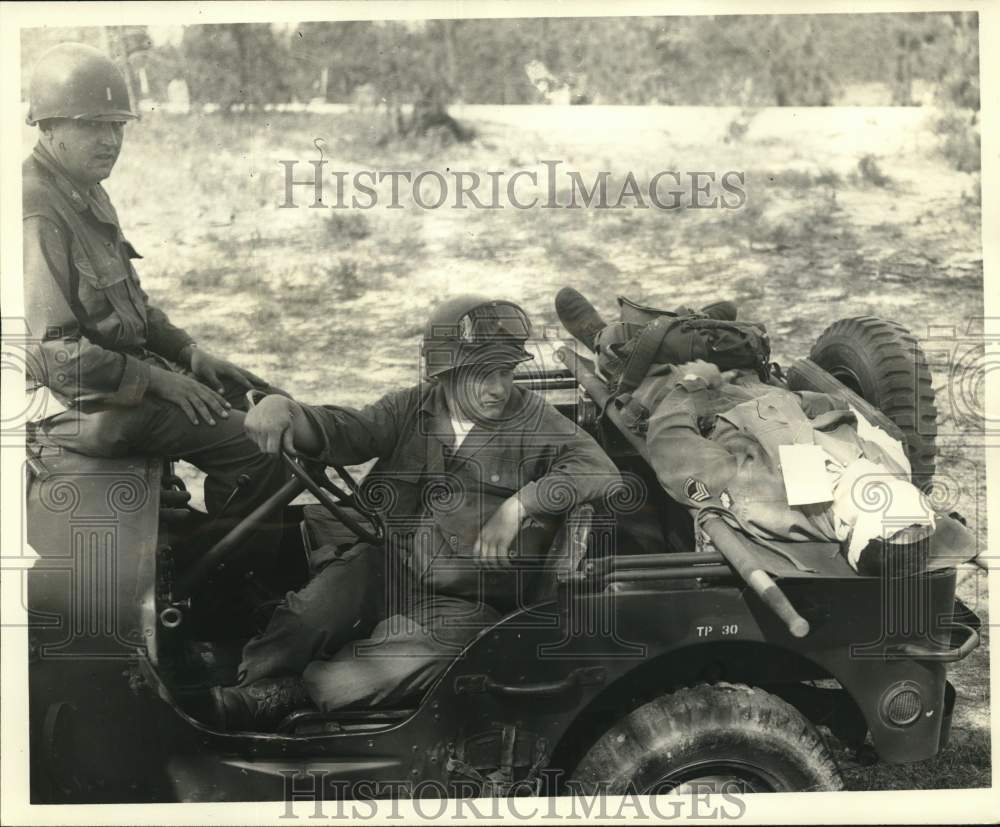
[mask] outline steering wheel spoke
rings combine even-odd
[[[278,490],[246,516],[209,550],[195,561],[187,572],[178,581],[174,590],[176,597],[181,598],[189,597],[196,589],[209,579],[220,566],[239,554],[245,542],[263,521],[273,513],[285,507],[304,490],[304,483],[299,477],[292,477]]]
[[[322,464],[315,461],[303,461],[282,451],[282,457],[292,474],[291,478],[276,492],[245,517],[207,552],[199,558],[176,584],[175,593],[180,597],[188,596],[211,577],[220,566],[238,555],[246,540],[269,515],[286,506],[305,490],[310,492],[333,516],[364,542],[378,544],[384,539],[384,528],[378,514],[358,502],[358,485],[342,466],[332,466],[348,490],[344,490],[329,479]]]
[[[384,537],[384,529],[378,514],[361,506],[357,499],[357,484],[343,466],[331,466],[352,493],[347,493],[333,483],[318,464],[303,462],[283,451],[282,456],[294,476],[298,478],[312,495],[339,521],[352,531],[359,539],[372,544],[379,544]],[[351,515],[347,509],[351,509],[363,518],[363,523]]]

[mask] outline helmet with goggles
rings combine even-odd
[[[481,295],[462,295],[443,302],[431,314],[424,331],[422,353],[426,376],[432,378],[464,365],[515,364],[534,358],[524,347],[531,334],[531,323],[524,311],[515,303],[503,300],[493,300]]]

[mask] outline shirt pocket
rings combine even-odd
[[[106,253],[102,250],[91,257],[81,243],[73,243],[73,264],[79,276],[78,298],[87,316],[85,327],[100,344],[120,347],[144,344],[146,327],[145,306],[139,295],[131,269],[113,249]]]
[[[504,457],[484,455],[473,457],[470,461],[479,463],[478,474],[482,486],[482,490],[485,498],[492,496],[506,498],[512,496],[532,479],[530,472],[531,464]]]

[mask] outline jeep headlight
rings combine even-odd
[[[913,724],[919,719],[923,711],[923,701],[918,685],[911,681],[902,681],[891,686],[883,696],[880,709],[883,720],[895,727],[905,727]]]

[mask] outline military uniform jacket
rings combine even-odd
[[[404,558],[407,569],[423,588],[507,608],[528,592],[539,554],[545,552],[554,527],[574,505],[606,497],[620,478],[615,465],[590,436],[534,393],[515,387],[500,423],[474,427],[456,452],[451,452],[454,436],[442,387],[429,383],[389,394],[361,410],[332,406],[302,408],[323,435],[322,459],[329,464],[357,464],[378,457],[363,486],[363,500],[381,513],[386,524],[389,553]],[[517,493],[535,530],[523,531],[517,552],[524,564],[502,574],[483,571],[472,551],[481,528],[503,502]]]
[[[133,406],[141,401],[149,382],[150,361],[176,361],[182,348],[193,341],[187,333],[171,324],[165,313],[150,305],[131,260],[141,257],[122,233],[116,212],[105,190],[98,184],[84,191],[69,179],[48,150],[39,143],[23,165],[23,222],[25,291],[28,332],[34,339],[29,356],[29,382],[48,387],[65,406],[90,401]]]

